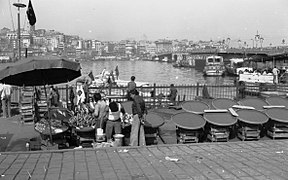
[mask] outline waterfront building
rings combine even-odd
[[[166,40],[160,40],[155,42],[156,46],[156,51],[157,53],[168,52],[172,52],[173,47],[172,45],[172,41]]]

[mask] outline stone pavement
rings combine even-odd
[[[175,144],[140,147],[126,147],[95,149],[64,150],[29,152],[3,152],[0,156],[0,179],[10,179],[59,180],[57,179],[66,180],[73,179],[78,180],[97,179],[121,179],[125,180],[132,179],[164,179],[185,179],[202,180],[207,179],[216,180],[220,179],[261,180],[269,179],[273,180],[288,179],[288,140],[268,140],[266,141],[245,141],[217,143]],[[174,161],[170,159],[175,158],[179,161]]]

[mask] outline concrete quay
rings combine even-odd
[[[265,141],[244,141],[217,143],[177,144],[172,144],[138,147],[124,147],[112,148],[90,149],[43,151],[17,152],[2,152],[0,156],[0,179],[31,180],[85,180],[90,179],[95,180],[118,179],[129,180],[139,179],[164,180],[169,179],[214,180],[227,179],[252,180],[283,180],[288,179],[288,140],[267,140]]]

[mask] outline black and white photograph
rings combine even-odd
[[[288,180],[288,0],[103,0],[0,0],[0,180],[139,180],[181,180]]]

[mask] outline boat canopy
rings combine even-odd
[[[243,63],[244,61],[244,59],[242,58],[232,58],[230,59],[231,65],[233,63],[238,64],[239,63]]]

